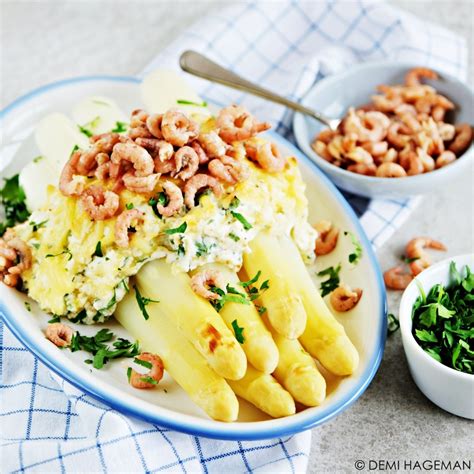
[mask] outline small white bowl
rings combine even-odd
[[[444,410],[464,418],[474,419],[474,375],[461,372],[444,365],[431,357],[419,346],[412,334],[412,307],[420,292],[415,280],[410,283],[404,292],[400,303],[399,318],[403,345],[411,374],[418,387],[427,398]],[[426,293],[436,284],[448,285],[449,281],[449,270],[450,262],[454,261],[458,270],[467,265],[474,269],[474,254],[467,254],[444,260],[430,267],[416,277]]]

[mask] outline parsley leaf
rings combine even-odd
[[[348,258],[349,262],[354,264],[355,265],[359,262],[363,254],[363,249],[361,243],[353,233],[345,230],[344,235],[349,235],[351,241],[354,246],[354,252],[349,254]]]
[[[176,228],[166,229],[164,232],[168,235],[170,235],[178,233],[183,233],[186,231],[187,227],[187,223],[185,222],[184,221],[181,225]]]
[[[49,320],[48,321],[49,324],[57,323],[60,322],[61,317],[57,315],[54,316],[54,317]]]
[[[150,362],[136,358],[135,358],[133,362],[146,368],[151,369],[153,366]]]
[[[149,199],[148,204],[152,207],[153,211],[157,217],[158,216],[161,220],[162,216],[157,209],[157,204],[161,204],[162,206],[166,206],[168,202],[168,198],[166,194],[167,193],[161,192],[156,195],[156,196]]]
[[[149,298],[143,297],[139,291],[137,286],[135,286],[135,292],[136,298],[139,308],[140,309],[145,320],[149,320],[149,315],[146,309],[146,306],[151,303],[159,303],[159,300],[154,300]]]
[[[329,267],[317,273],[317,276],[327,276],[329,279],[322,281],[320,286],[321,292],[321,296],[323,297],[330,293],[338,287],[340,282],[339,274],[341,269],[341,263],[336,267]]]
[[[245,230],[248,230],[252,228],[253,227],[246,219],[243,215],[239,213],[232,210],[230,212],[232,216],[240,222],[243,226]]]
[[[398,330],[400,326],[398,319],[392,313],[388,313],[387,316],[387,336],[390,336]]]
[[[32,226],[32,231],[35,232],[39,229],[45,226],[45,225],[48,221],[48,219],[45,220],[38,223],[36,223],[32,221],[28,222],[30,223],[28,224]]]
[[[93,136],[94,135],[94,131],[93,131],[97,126],[100,121],[100,116],[96,116],[96,117],[87,123],[83,125],[78,125],[79,131],[89,138]]]
[[[195,102],[182,99],[178,99],[177,102],[177,104],[186,105],[192,105],[202,107],[207,107],[207,103],[208,102],[204,101],[200,103]]]
[[[236,339],[240,344],[243,344],[245,341],[245,339],[243,335],[244,328],[243,327],[239,327],[237,320],[236,319],[232,321],[232,328],[233,328]]]
[[[30,214],[26,206],[26,196],[23,189],[19,183],[19,175],[17,174],[9,178],[4,179],[5,184],[0,190],[0,203],[4,206],[5,220],[6,221],[0,222],[0,237],[3,235],[7,228],[12,227],[16,224],[26,221]]]
[[[245,293],[242,293],[228,284],[227,285],[225,290],[220,288],[214,287],[209,288],[220,297],[210,301],[213,306],[219,313],[226,303],[231,302],[241,304],[249,305],[250,302]]]
[[[103,254],[101,245],[101,241],[98,241],[94,252],[94,256],[101,257],[103,257]]]
[[[72,254],[69,249],[66,248],[61,252],[57,254],[48,254],[44,257],[46,258],[57,257],[63,255],[68,255],[68,260],[69,262],[72,258],[73,257]]]
[[[240,240],[240,237],[235,234],[236,233],[230,232],[228,235],[230,238],[236,242]]]
[[[204,242],[204,241],[200,242],[196,242],[195,247],[196,245],[196,256],[200,257],[201,256],[208,254],[210,250],[215,244],[206,245]]]
[[[126,132],[128,128],[128,124],[126,122],[116,121],[115,129],[114,127],[111,131],[113,133],[121,133]]]

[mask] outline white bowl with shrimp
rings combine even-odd
[[[308,157],[322,169],[339,188],[360,195],[373,198],[401,198],[430,192],[434,189],[439,189],[447,182],[466,172],[472,164],[473,144],[451,164],[427,173],[399,178],[384,178],[361,175],[338,167],[321,158],[311,147],[311,143],[316,135],[326,127],[308,116],[296,113],[293,121],[294,133],[299,147]],[[376,94],[376,86],[382,84],[391,85],[404,83],[405,73],[418,65],[387,61],[366,63],[353,67],[342,73],[328,77],[316,83],[303,99],[304,104],[331,117],[343,117],[351,106],[357,107],[369,102],[371,95]],[[474,123],[474,94],[471,88],[454,77],[440,72],[440,80],[422,80],[456,104],[456,110],[447,114],[445,121],[451,123]]]
[[[436,284],[448,285],[450,263],[454,262],[459,270],[467,265],[474,269],[474,254],[461,255],[443,260],[425,270],[416,277],[404,291],[400,304],[399,317],[403,346],[411,374],[416,384],[423,394],[436,405],[446,411],[465,418],[474,419],[474,375],[455,370],[435,360],[418,345],[412,333],[412,311],[413,305],[420,294],[419,285],[423,288],[426,294]]]
[[[238,422],[228,423],[211,420],[166,373],[157,390],[134,390],[127,382],[125,374],[128,361],[118,361],[98,371],[83,363],[88,354],[81,352],[60,351],[44,337],[44,331],[51,316],[41,311],[37,304],[27,298],[24,294],[0,284],[0,315],[14,335],[49,368],[83,391],[120,411],[172,429],[195,435],[221,439],[247,440],[272,438],[305,430],[325,422],[355,402],[366,389],[377,371],[383,354],[386,332],[386,302],[385,291],[377,260],[354,212],[342,196],[316,166],[287,141],[271,131],[270,135],[286,155],[294,155],[298,160],[306,183],[311,223],[323,219],[329,219],[342,231],[335,252],[318,259],[314,270],[318,271],[345,261],[340,277],[351,287],[362,287],[364,294],[352,312],[335,314],[359,352],[360,364],[353,376],[341,378],[327,375],[328,394],[323,404],[318,407],[304,409],[300,407],[295,415],[277,419],[272,419],[245,401],[241,401]],[[39,153],[31,132],[38,122],[49,112],[61,112],[68,114],[81,99],[95,95],[107,96],[116,102],[123,111],[131,111],[141,104],[140,79],[124,77],[86,77],[62,81],[39,89],[19,99],[0,112],[0,125],[4,132],[4,147],[2,151],[2,163],[11,163],[0,172],[0,179],[17,173]],[[345,230],[352,232],[361,242],[364,254],[357,266],[347,263],[348,256],[354,249],[349,237],[342,234]],[[134,339],[115,320],[111,319],[100,326],[109,328],[120,337]],[[86,335],[94,335],[99,328],[71,323],[71,327]]]

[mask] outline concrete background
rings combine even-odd
[[[0,5],[1,28],[0,45],[0,107],[4,106],[20,95],[42,84],[69,77],[94,73],[101,74],[132,75],[142,69],[159,49],[175,38],[199,16],[220,5],[223,1],[129,1],[125,2],[85,1],[2,1]],[[309,473],[336,472],[354,472],[354,460],[408,460],[441,459],[445,461],[467,460],[472,452],[472,423],[447,414],[429,402],[417,389],[409,375],[398,333],[388,340],[382,365],[372,384],[355,405],[330,422],[314,430],[309,467]],[[448,256],[473,251],[474,219],[473,215],[474,189],[473,173],[468,174],[427,196],[405,224],[378,253],[382,269],[388,268],[396,263],[405,243],[414,236],[427,235],[440,240],[448,246]],[[396,1],[392,3],[455,31],[467,39],[472,60],[474,5],[472,1]],[[389,297],[390,310],[396,314],[400,295],[391,293]],[[469,83],[473,84],[473,65],[470,61]],[[49,59],[45,68],[45,55]]]

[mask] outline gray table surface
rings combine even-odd
[[[79,1],[10,1],[0,0],[1,31],[0,42],[0,106],[4,106],[20,95],[40,85],[63,78],[94,73],[101,74],[132,75],[142,69],[158,50],[176,37],[199,16],[222,5],[223,1],[129,1],[125,2]],[[372,384],[356,404],[335,419],[314,430],[308,471],[312,473],[327,472],[354,472],[354,460],[408,460],[441,459],[445,461],[467,460],[472,453],[473,425],[466,420],[449,415],[430,403],[417,389],[409,375],[399,334],[388,340],[382,364]],[[405,224],[378,252],[381,268],[387,268],[396,263],[406,241],[416,235],[428,235],[444,242],[448,247],[448,256],[473,251],[474,219],[474,175],[472,171],[464,176],[427,196]],[[472,48],[474,7],[473,1],[397,1],[393,3],[462,34]],[[399,294],[389,294],[389,309],[397,315]],[[473,65],[470,61],[469,82],[473,82]]]

